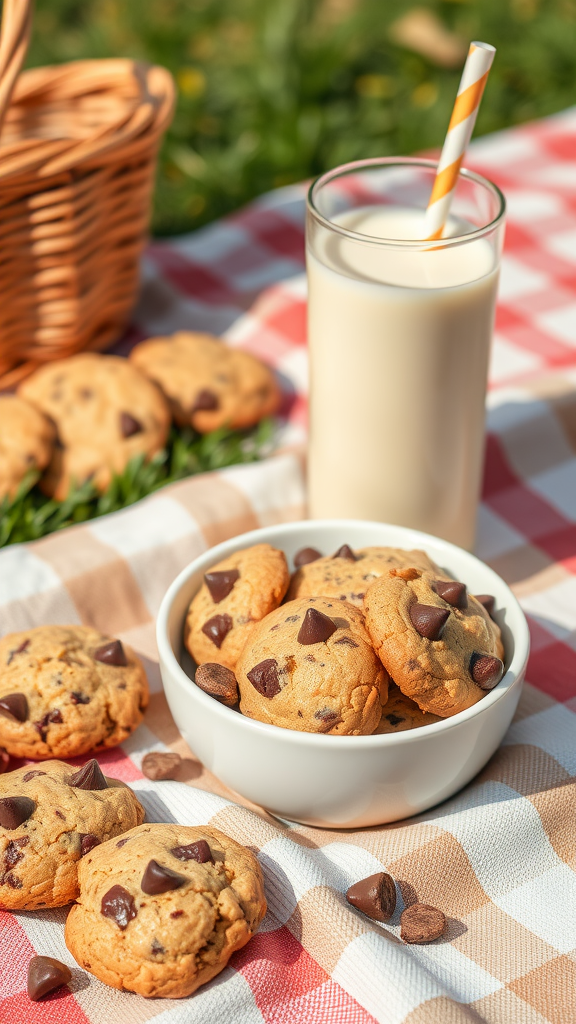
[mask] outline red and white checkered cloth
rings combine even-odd
[[[2,632],[52,622],[87,622],[129,641],[144,657],[154,693],[145,723],[124,746],[99,757],[109,773],[134,784],[152,820],[212,823],[257,850],[264,871],[270,910],[260,932],[217,979],[186,1001],[150,1000],[112,990],[76,968],[70,988],[32,1005],[25,996],[26,964],[35,950],[73,963],[63,943],[64,910],[0,915],[0,1024],[141,1024],[367,1024],[574,1024],[576,1017],[576,210],[576,110],[482,140],[471,147],[469,164],[498,182],[507,195],[509,214],[489,400],[489,441],[477,552],[514,587],[530,621],[533,646],[524,698],[503,746],[479,777],[453,800],[408,822],[353,832],[326,831],[282,823],[237,800],[193,758],[178,735],[160,689],[152,623],[165,587],[180,569],[207,546],[247,529],[304,515],[304,486],[299,458],[289,452],[257,465],[233,468],[176,484],[129,509],[28,545],[0,551],[0,620]],[[142,337],[181,328],[207,329],[263,356],[277,368],[285,387],[286,443],[304,441],[307,382],[303,261],[304,186],[269,194],[238,214],[187,237],[150,246],[144,265],[144,290],[125,347]],[[399,907],[389,926],[373,923],[346,905],[343,895],[350,883],[384,867],[399,881]],[[409,947],[399,943],[399,912],[416,898],[443,908],[450,922],[447,938],[429,946]],[[181,783],[150,783],[140,775],[141,758],[147,750],[177,749],[186,758]]]

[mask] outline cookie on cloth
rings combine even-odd
[[[19,386],[17,393],[53,419],[57,429],[57,444],[41,485],[44,492],[60,500],[65,499],[73,482],[79,485],[90,479],[100,491],[106,490],[114,473],[121,473],[132,458],[141,454],[150,459],[164,447],[170,427],[170,412],[166,401],[159,389],[127,360],[116,356],[85,353],[50,363],[35,372]]]
[[[364,625],[362,612],[352,605],[341,601],[313,597],[288,602],[267,616],[256,626],[237,663],[236,672],[240,694],[240,709],[243,714],[263,722],[294,730],[337,735],[366,735],[374,732],[379,722],[388,691],[388,677],[374,651]]]
[[[111,987],[136,992],[145,997],[186,997],[225,968],[231,954],[249,942],[267,912],[261,868],[253,853],[217,829],[167,824],[140,825],[121,839],[96,848],[79,864],[80,897],[68,915],[65,931],[66,945],[79,964]]]
[[[30,470],[43,470],[50,460],[53,450],[55,438],[55,430],[53,424],[37,409],[23,398],[12,394],[0,395],[0,500],[7,496],[14,497],[22,480]]]
[[[479,601],[468,593],[465,585],[456,581],[438,578],[434,574],[412,567],[404,569],[393,569],[371,584],[364,601],[366,625],[376,650],[388,672],[404,694],[414,700],[423,711],[442,717],[449,717],[473,705],[500,681],[504,670],[502,659],[504,655],[499,628]]]
[[[406,731],[438,722],[442,720],[439,716],[422,711],[414,701],[404,695],[396,685],[392,684],[389,688],[387,701],[382,710],[382,716],[379,724],[374,734],[386,734]]]
[[[139,725],[148,702],[148,683],[142,663],[129,647],[91,627],[49,625],[6,635],[0,641],[0,746],[14,756],[41,760],[54,757],[73,757],[98,748],[114,746],[123,741]]]
[[[78,896],[78,867],[81,860],[96,846],[116,837],[142,823],[145,811],[131,789],[117,780],[105,777],[94,759],[79,769],[57,760],[45,761],[40,769],[28,765],[0,776],[0,907],[12,910],[27,910],[64,906]]]
[[[240,349],[232,347],[212,335],[181,331],[171,336],[153,338],[136,345],[129,356],[135,366],[160,386],[170,403],[174,417],[180,426],[190,425],[202,434],[226,426],[233,428],[248,428],[276,411],[280,401],[280,392],[273,372],[256,357]]]
[[[289,571],[284,553],[268,544],[260,544],[236,552],[213,567],[205,574],[202,586],[190,604],[185,625],[185,645],[198,664],[207,662],[220,663],[233,670],[236,662],[256,623],[280,605],[289,585]]]
[[[323,596],[344,600],[361,608],[366,591],[373,581],[393,567],[401,567],[415,565],[422,569],[441,573],[441,571],[423,551],[408,551],[396,548],[376,546],[362,548],[354,551],[345,543],[334,555],[317,559],[301,566],[293,575],[288,594],[288,600],[313,596]]]

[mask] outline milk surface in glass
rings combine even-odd
[[[334,232],[321,235],[307,251],[311,409],[309,465],[310,514],[314,517],[337,516],[388,521],[428,531],[468,548],[473,545],[484,443],[485,392],[498,277],[498,257],[484,237],[451,247],[432,250],[388,248],[351,239]],[[332,217],[332,224],[377,239],[422,239],[424,211],[382,205],[355,208]],[[452,219],[445,234],[459,236],[475,229],[470,224]]]

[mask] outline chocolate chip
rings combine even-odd
[[[102,663],[112,665],[118,667],[125,667],[128,663],[124,649],[120,640],[115,639],[103,645],[96,650],[94,654],[94,659]]]
[[[357,560],[356,556],[353,551],[348,544],[344,544],[338,549],[332,557],[335,558],[341,558],[346,559],[350,561],[355,561]]]
[[[323,613],[314,608],[309,607],[306,612],[303,622],[298,633],[297,640],[302,645],[311,645],[326,641],[333,635],[337,628],[331,618]]]
[[[280,690],[277,662],[273,659],[266,659],[253,667],[247,674],[247,677],[258,692],[263,696],[269,699],[273,698]]]
[[[21,889],[23,886],[22,880],[16,876],[8,872],[3,878],[1,883],[6,884],[13,889]]]
[[[28,782],[33,778],[37,776],[43,776],[47,774],[43,771],[39,770],[33,770],[26,773],[22,780],[24,782]]]
[[[35,956],[30,960],[28,968],[27,989],[30,1000],[37,1001],[50,992],[61,986],[69,983],[72,977],[71,970],[64,964],[55,958],[44,956]]]
[[[120,885],[116,884],[103,896],[101,903],[101,914],[106,917],[114,920],[121,930],[125,930],[130,922],[137,916],[137,911],[133,897],[125,888]]]
[[[177,753],[168,752],[164,753],[160,752],[150,752],[145,755],[142,761],[142,771],[145,776],[153,781],[174,779],[180,767],[182,760],[181,756]]]
[[[143,426],[141,422],[134,417],[128,412],[122,411],[120,415],[120,427],[123,438],[128,438],[143,431]]]
[[[17,648],[10,650],[6,663],[8,665],[10,665],[15,656],[25,652],[28,648],[30,644],[30,639],[26,638]]]
[[[410,618],[414,627],[421,637],[434,641],[439,640],[442,634],[450,613],[447,609],[416,603],[410,606],[409,612]]]
[[[22,850],[30,841],[29,836],[24,836],[10,841],[7,846],[4,853],[4,861],[6,869],[9,869],[13,867],[24,858],[24,854]]]
[[[120,840],[116,843],[116,847],[119,848],[123,847],[130,839],[130,837],[127,837]]]
[[[58,724],[63,722],[63,718],[60,709],[54,709],[46,713],[41,720],[34,722],[34,725],[44,740],[45,735],[48,725],[53,723]]]
[[[4,747],[0,747],[0,774],[5,773],[9,768],[10,757],[7,751]]]
[[[68,783],[71,787],[89,791],[95,791],[108,789],[108,785],[104,776],[96,759],[93,758],[69,778]]]
[[[151,953],[154,955],[160,955],[165,953],[165,949],[159,941],[155,937],[152,942],[151,949]]]
[[[215,393],[208,389],[202,389],[196,396],[191,411],[191,415],[200,411],[214,411],[218,409],[220,405],[219,397]]]
[[[299,621],[300,617],[299,615],[289,615],[285,620],[285,622],[290,622],[290,623],[294,622]]]
[[[175,919],[180,917],[183,916],[184,911],[182,910],[177,910],[170,913],[170,917]]]
[[[0,716],[6,717],[19,722],[23,722],[27,720],[28,716],[28,704],[26,696],[22,693],[12,693],[0,698]]]
[[[58,810],[60,809],[55,809],[55,815],[59,817],[60,819],[65,821],[66,820],[65,816],[62,811]]]
[[[207,572],[204,576],[205,582],[214,603],[219,603],[230,594],[236,582],[240,577],[240,573],[236,568],[227,570]]]
[[[336,725],[343,721],[338,711],[326,707],[316,711],[314,714],[314,718],[320,721],[324,727],[321,731],[326,732],[333,728]]]
[[[350,637],[343,637],[333,642],[337,645],[345,645],[354,648],[356,648],[360,645]]]
[[[404,721],[405,719],[392,713],[385,716],[388,722],[394,727]]]
[[[496,600],[494,596],[489,594],[481,594],[479,595],[475,595],[476,600],[482,605],[492,618],[495,607]]]
[[[175,847],[170,850],[173,856],[180,860],[184,861],[193,860],[199,863],[205,863],[209,862],[214,863],[209,844],[206,840],[202,839],[189,844]]]
[[[217,663],[207,662],[198,667],[195,677],[195,682],[203,691],[229,707],[233,707],[238,701],[238,687],[235,675],[230,669]]]
[[[36,806],[35,802],[29,798],[21,796],[0,798],[0,826],[8,830],[14,830],[19,827],[22,823],[28,820],[34,811]]]
[[[485,690],[490,690],[496,686],[500,680],[504,670],[504,666],[501,660],[495,657],[474,652],[471,657],[469,669],[473,680],[479,687]]]
[[[83,857],[98,845],[99,845],[101,841],[95,834],[79,834],[80,842],[80,856]]]
[[[437,580],[434,584],[434,588],[437,594],[450,605],[462,610],[467,608],[468,603],[467,598],[467,588],[465,584],[455,581],[445,581]]]
[[[71,694],[71,703],[76,705],[80,704],[82,705],[86,705],[90,703],[91,698],[77,691],[73,691]]]
[[[300,549],[295,555],[293,560],[295,567],[299,568],[304,565],[309,564],[321,558],[322,557],[321,552],[314,548],[310,547]]]
[[[427,943],[439,938],[444,932],[446,925],[446,919],[444,913],[435,907],[424,904],[416,903],[404,910],[400,918],[401,930],[401,938],[408,943]]]
[[[188,881],[186,877],[179,874],[168,868],[161,865],[155,860],[151,859],[147,866],[141,881],[141,889],[146,893],[152,895],[157,895],[166,892],[178,889]]]
[[[219,649],[220,649],[227,635],[232,628],[233,624],[232,618],[227,614],[219,614],[206,621],[202,627],[202,631],[214,644]]]
[[[379,921],[388,921],[394,913],[396,905],[396,889],[395,884],[391,876],[385,872],[378,872],[356,883],[349,888],[346,894],[346,898],[349,903],[372,919]]]

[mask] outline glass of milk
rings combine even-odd
[[[484,450],[485,396],[504,225],[505,201],[497,187],[477,174],[461,170],[444,238],[434,242],[423,241],[425,211],[435,175],[435,163],[424,159],[386,158],[354,162],[326,173],[314,182],[308,194],[307,224],[308,326],[310,365],[309,509],[311,517],[345,517],[385,521],[430,532],[469,549],[473,547]]]

